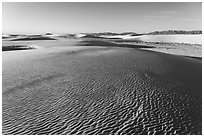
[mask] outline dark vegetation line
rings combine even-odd
[[[91,33],[86,33],[89,35],[99,36],[104,35],[110,35],[108,36],[115,35],[129,35],[134,36],[149,35],[160,35],[175,34],[202,34],[202,30],[184,31],[186,30],[168,30],[166,31],[156,31],[148,33],[142,33],[138,34],[140,33],[131,32],[115,33],[111,32],[107,32]]]
[[[30,47],[22,45],[16,45],[12,46],[2,46],[2,51],[6,51],[19,50],[29,50],[34,49],[34,47]]]
[[[191,31],[177,30],[170,30],[166,31],[156,31],[148,33],[146,34],[151,35],[159,35],[174,34],[202,34],[202,30],[195,30]]]
[[[13,41],[23,41],[36,40],[55,40],[57,39],[46,37],[30,37],[26,38],[22,38],[10,40]]]

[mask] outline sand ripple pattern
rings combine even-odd
[[[18,85],[11,87],[5,84],[3,88],[2,130],[3,134],[24,135],[22,134],[42,135],[54,135],[58,134],[63,135],[69,134],[90,135],[122,135],[163,134],[201,134],[202,114],[201,97],[193,95],[201,92],[199,84],[194,87],[186,83],[180,79],[171,75],[171,69],[174,69],[174,66],[169,66],[169,62],[173,61],[179,64],[181,60],[175,60],[170,56],[164,57],[151,52],[144,56],[146,52],[138,51],[132,51],[128,50],[128,52],[121,51],[116,53],[114,52],[110,55],[102,55],[80,54],[79,56],[71,57],[68,55],[60,55],[58,59],[54,59],[50,64],[55,65],[51,73],[37,77],[37,72],[33,73],[34,76],[30,82],[23,82]],[[179,74],[185,74],[193,70],[180,68]],[[193,64],[188,62],[181,65],[185,68]],[[43,63],[42,59],[34,65],[41,66],[37,63]],[[6,82],[7,77],[3,75],[3,82]],[[77,61],[71,65],[70,60]],[[201,77],[196,75],[193,78],[197,79]],[[32,71],[39,69],[34,67]],[[201,65],[197,71],[200,71]],[[45,63],[44,65],[50,66]]]

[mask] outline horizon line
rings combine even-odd
[[[180,29],[171,29],[167,30],[156,30],[142,33],[138,33],[135,31],[125,31],[121,32],[109,31],[103,31],[97,32],[99,31],[95,32],[73,32],[75,33],[70,32],[62,33],[63,32],[58,32],[54,33],[50,31],[44,32],[2,32],[2,36],[4,34],[44,34],[48,33],[57,34],[82,34],[97,33],[118,33],[116,34],[124,33],[128,33],[128,32],[140,34],[145,34],[155,32],[170,31],[202,31],[202,29],[185,30]]]

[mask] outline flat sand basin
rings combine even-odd
[[[84,135],[97,134],[196,134],[201,134],[202,128],[202,61],[190,58],[134,49],[130,49],[113,47],[77,47],[77,48],[54,50],[48,52],[44,49],[39,49],[28,51],[15,51],[3,53],[2,67],[2,82],[3,86],[2,101],[2,130],[3,134],[77,134]]]

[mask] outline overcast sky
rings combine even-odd
[[[116,32],[120,32],[133,31],[139,33],[149,32],[157,30],[168,30],[172,29],[185,30],[195,30],[202,29],[202,3],[175,3],[141,3],[137,2],[133,3],[39,3],[30,3],[32,2],[24,3],[5,3],[5,1],[2,5],[2,25],[3,33],[43,33],[47,32],[60,33],[69,33],[92,32],[103,32],[107,31]]]

